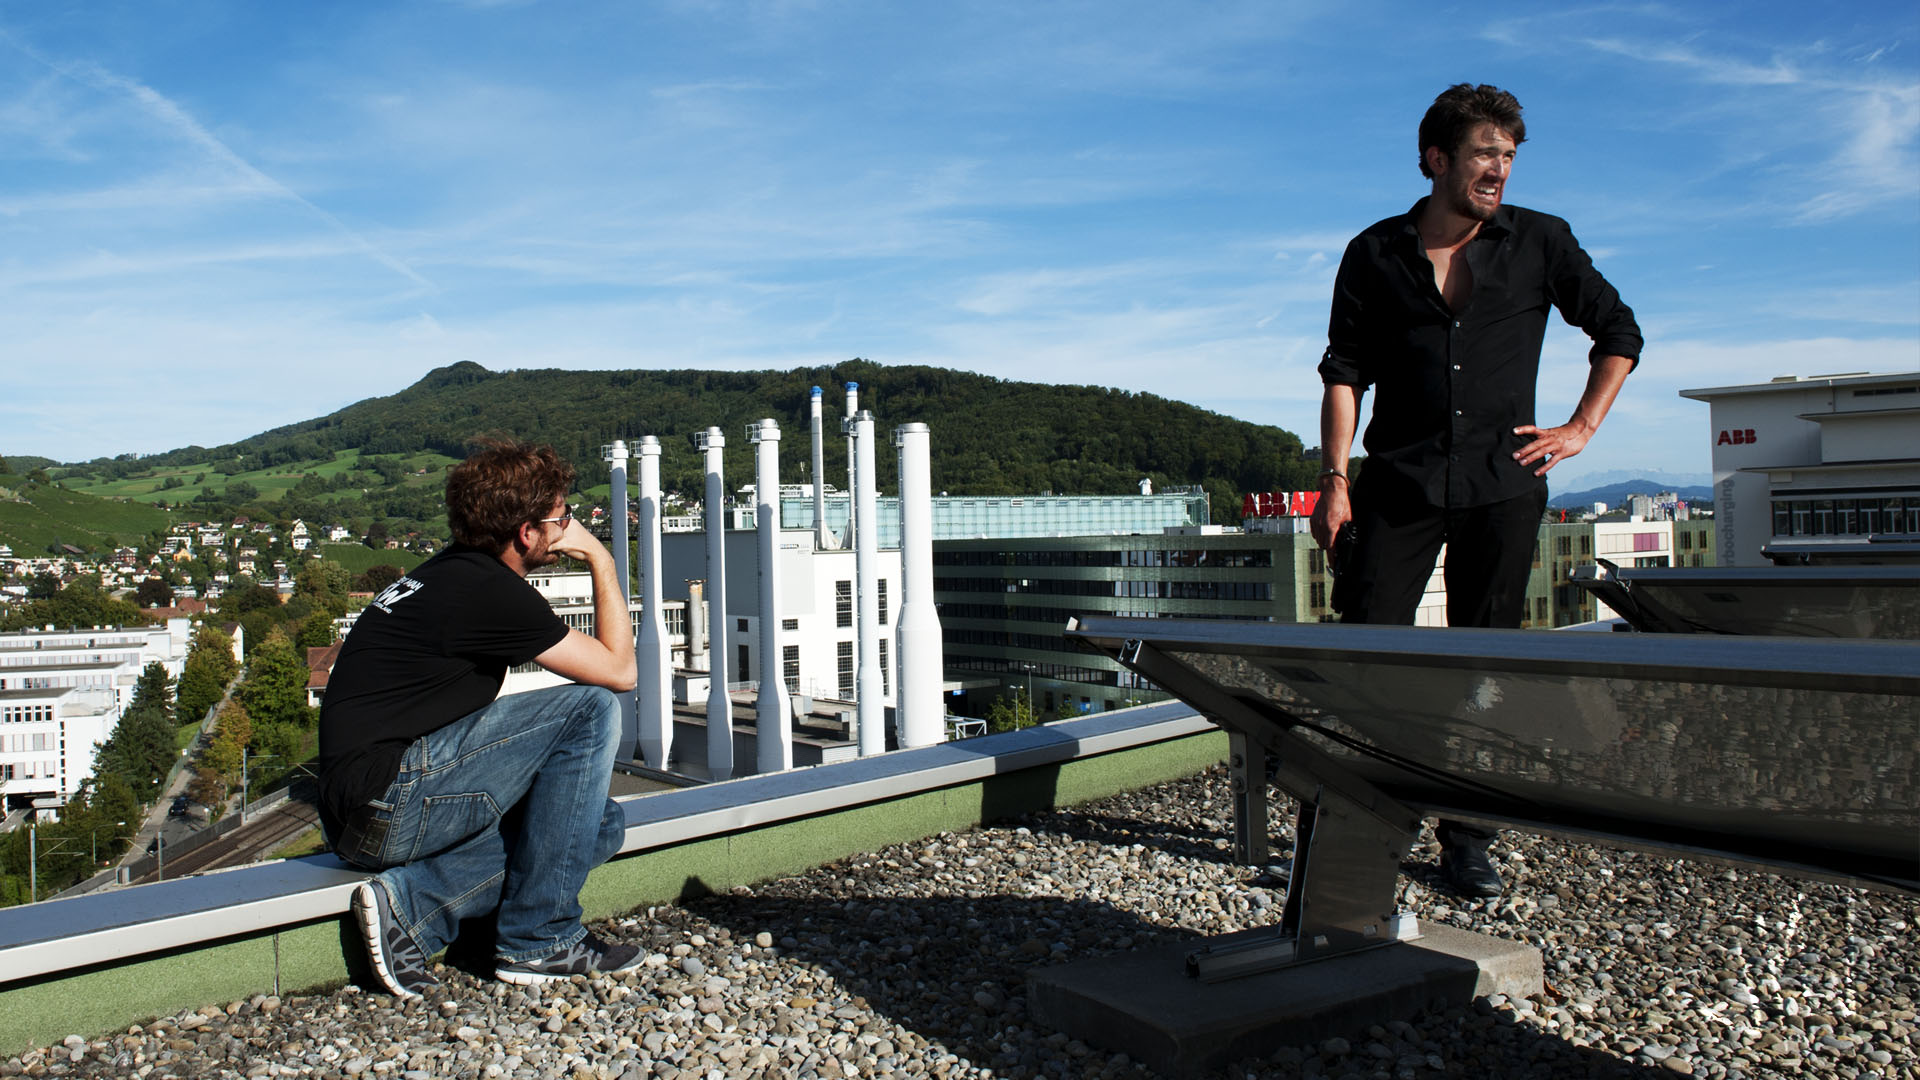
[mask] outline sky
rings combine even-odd
[[[1920,370],[1920,9],[1909,2],[1826,4],[1251,3],[517,2],[342,4],[171,2],[40,4],[0,3],[0,453],[72,461],[227,442],[403,389],[436,367],[785,369],[863,359],[1153,393],[1318,440],[1318,373],[1333,274],[1347,238],[1425,195],[1415,147],[1419,115],[1447,84],[1489,81],[1517,94],[1529,125],[1505,199],[1563,217],[1637,314],[1647,340],[1643,360],[1595,441],[1551,476],[1557,490],[1614,471],[1702,476],[1711,468],[1707,407],[1676,392],[1801,374]],[[1543,354],[1538,419],[1564,423],[1585,383],[1587,339],[1554,317]]]

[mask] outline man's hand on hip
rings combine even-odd
[[[1513,459],[1525,466],[1533,465],[1537,461],[1542,463],[1533,473],[1537,476],[1544,476],[1567,458],[1578,455],[1596,430],[1577,418],[1562,426],[1543,429],[1533,425],[1522,425],[1514,429],[1514,434],[1536,436],[1528,444],[1513,454]]]

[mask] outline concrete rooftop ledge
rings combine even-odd
[[[1191,773],[1223,758],[1226,739],[1187,705],[1170,702],[869,758],[629,798],[623,854],[594,872],[581,898],[590,919],[782,875],[877,847],[1052,806],[1077,803]],[[358,941],[343,926],[352,887],[365,876],[329,853],[0,910],[0,1051],[116,1027],[187,1007],[337,984],[359,968]]]

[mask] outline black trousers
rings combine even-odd
[[[1371,499],[1363,480],[1354,495],[1354,544],[1348,566],[1341,566],[1345,599],[1342,623],[1411,625],[1443,543],[1447,551],[1444,573],[1449,626],[1518,629],[1526,611],[1526,592],[1539,526],[1548,497],[1545,488],[1487,506],[1452,509]],[[1462,842],[1484,846],[1495,830],[1444,819],[1437,823],[1438,839],[1447,846]]]

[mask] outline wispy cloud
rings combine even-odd
[[[17,50],[62,76],[126,100],[165,133],[198,150],[209,160],[222,167],[230,178],[223,187],[238,197],[267,195],[295,203],[345,238],[368,257],[410,280],[416,286],[432,289],[432,283],[328,212],[255,166],[210,132],[181,105],[148,86],[115,73],[89,61],[68,61],[46,56],[10,35],[3,39]]]

